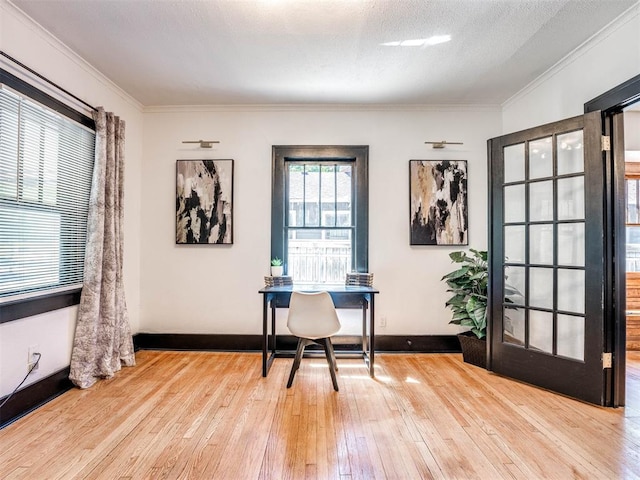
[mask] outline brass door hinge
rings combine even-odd
[[[608,352],[602,354],[602,357],[603,369],[610,368],[612,368],[612,353]]]

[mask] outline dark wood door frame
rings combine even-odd
[[[594,111],[601,110],[604,115],[622,111],[626,107],[640,101],[640,75],[638,75],[615,87],[584,104],[584,113],[588,113]]]
[[[625,170],[624,161],[623,108],[640,101],[640,74],[591,100],[584,105],[584,113],[602,110],[604,134],[611,137],[611,152],[607,157],[605,164],[606,191],[605,200],[605,235],[607,242],[605,250],[605,313],[605,338],[606,350],[613,353],[613,367],[606,377],[606,389],[607,394],[606,405],[616,407],[625,405],[626,357],[626,308],[625,225],[624,176]]]

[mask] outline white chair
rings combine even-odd
[[[330,337],[339,331],[340,324],[333,301],[328,292],[323,291],[310,293],[292,292],[290,301],[287,325],[292,334],[298,337],[298,342],[296,354],[287,385],[287,389],[291,387],[295,374],[299,367],[306,346],[315,343],[323,346],[329,366],[333,386],[335,391],[339,390],[336,377],[337,366],[335,360],[335,355]]]

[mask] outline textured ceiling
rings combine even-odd
[[[639,0],[216,0],[200,1],[104,0],[13,0],[14,4],[144,105],[289,104],[501,104],[625,11]],[[380,45],[387,42],[425,38],[448,34],[452,41],[427,47],[392,47]]]

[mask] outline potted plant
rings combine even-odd
[[[487,297],[488,275],[487,252],[470,249],[470,254],[464,251],[457,251],[449,254],[452,261],[460,266],[457,269],[441,277],[448,287],[447,291],[454,294],[445,304],[453,310],[453,317],[449,323],[467,327],[471,329],[458,335],[462,349],[464,361],[486,369],[486,339],[487,317]]]
[[[283,275],[283,261],[277,257],[276,257],[271,260],[271,276],[278,277]]]

